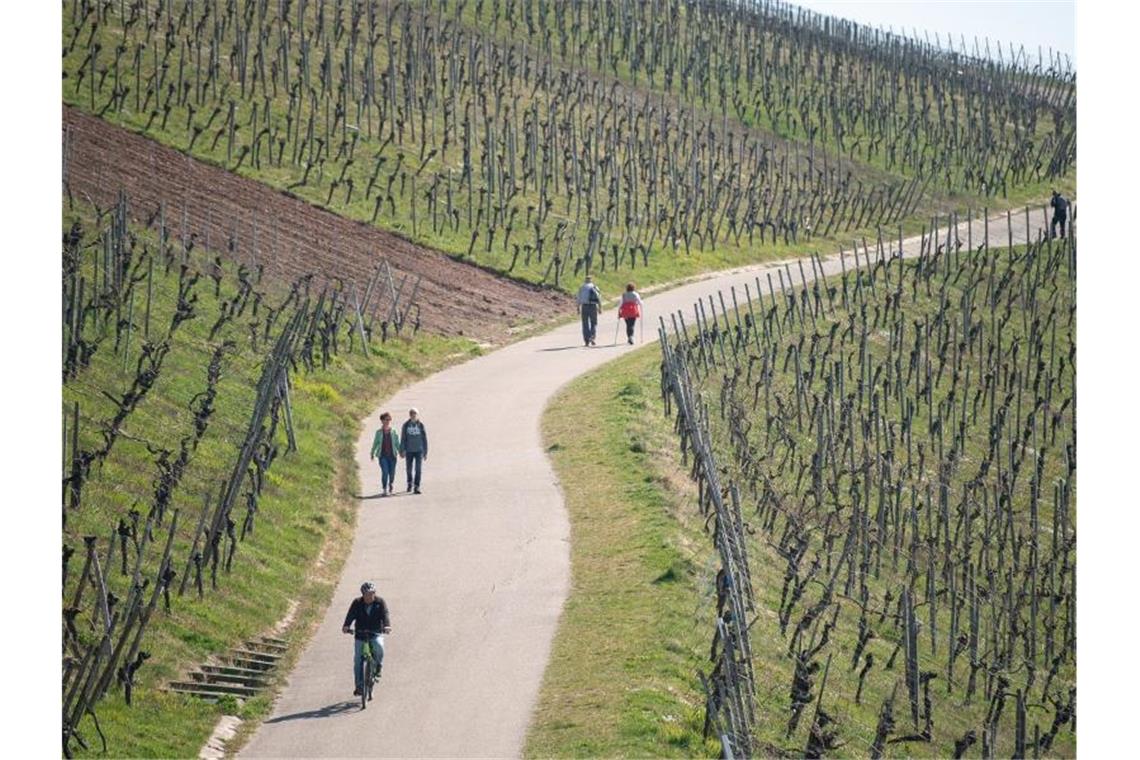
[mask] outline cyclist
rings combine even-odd
[[[366,582],[361,585],[361,596],[352,601],[341,630],[345,633],[351,632],[351,624],[355,622],[353,672],[355,689],[354,696],[360,696],[363,686],[361,682],[361,668],[363,660],[363,649],[365,642],[370,642],[376,676],[380,675],[384,651],[380,633],[388,634],[391,630],[388,609],[384,600],[376,595],[376,586],[371,582]]]

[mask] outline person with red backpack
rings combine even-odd
[[[635,289],[635,284],[631,282],[626,285],[625,291],[622,295],[618,313],[619,319],[625,319],[628,344],[633,344],[634,327],[636,322],[642,315],[642,299]]]

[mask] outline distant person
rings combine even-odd
[[[594,284],[591,276],[586,276],[584,283],[580,288],[577,295],[577,301],[581,318],[583,339],[586,346],[596,345],[596,332],[598,317],[601,307],[601,297],[600,292]]]
[[[354,658],[353,662],[354,696],[360,696],[362,688],[361,669],[364,642],[369,642],[371,646],[373,661],[377,678],[381,672],[384,651],[382,635],[391,632],[389,612],[384,599],[376,595],[376,586],[371,582],[364,582],[361,587],[361,596],[354,599],[346,615],[342,628],[343,633],[354,633]]]
[[[400,454],[406,461],[407,491],[421,494],[421,481],[422,465],[426,460],[428,452],[428,442],[425,427],[418,417],[418,412],[417,408],[410,408],[409,417],[402,426],[400,437]]]
[[[1051,224],[1051,237],[1057,237],[1057,228],[1059,223],[1060,229],[1060,236],[1063,240],[1066,235],[1066,225],[1069,202],[1064,196],[1060,195],[1059,191],[1053,190],[1049,206],[1053,208],[1053,214]]]
[[[399,436],[391,426],[391,415],[387,412],[383,412],[380,417],[382,428],[376,431],[370,454],[370,459],[379,459],[382,476],[382,489],[381,496],[385,497],[392,493],[394,486],[395,469],[398,453],[400,449]]]
[[[642,314],[643,301],[635,288],[635,284],[631,282],[626,285],[625,292],[622,293],[618,317],[625,320],[628,343],[632,345],[634,341],[633,337],[635,324]]]

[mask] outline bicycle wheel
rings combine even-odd
[[[363,675],[361,694],[361,710],[366,709],[367,703],[371,697],[371,665],[370,656],[366,653],[362,663]]]

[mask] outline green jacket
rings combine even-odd
[[[381,455],[383,440],[383,429],[378,429],[375,434],[370,456],[377,459]],[[388,433],[391,439],[392,451],[392,456],[396,456],[400,453],[399,441],[399,437],[394,427],[390,427]]]

